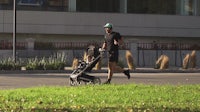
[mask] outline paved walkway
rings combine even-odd
[[[0,89],[8,89],[25,88],[43,86],[64,86],[69,87],[69,77],[70,73],[11,73],[7,73],[5,74],[1,73],[0,76]],[[111,83],[116,84],[128,84],[132,83],[143,84],[171,84],[175,85],[180,84],[200,84],[200,73],[160,73],[156,72],[148,73],[136,73],[132,72],[131,75],[131,79],[128,80],[126,76],[121,73],[115,73],[114,75]],[[96,73],[88,73],[91,75],[99,77],[103,83],[105,81],[107,77],[107,73],[100,73],[94,72]]]

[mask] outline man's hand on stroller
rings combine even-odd
[[[102,58],[106,50],[102,48],[99,48],[99,51]]]
[[[105,49],[101,48],[99,48],[99,52],[105,52]]]

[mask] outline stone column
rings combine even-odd
[[[76,12],[76,0],[69,0],[69,5],[68,6],[69,12]]]
[[[138,43],[137,40],[131,40],[130,42],[129,40],[130,50],[132,54],[134,59],[134,63],[136,67],[137,66],[137,62],[138,62],[137,58],[139,54],[138,55],[138,51],[137,46],[138,48],[137,43]]]
[[[34,45],[35,39],[31,38],[27,38],[29,39],[26,39],[27,43],[27,49],[30,50],[34,50]]]
[[[127,0],[120,0],[120,12],[123,13],[127,13]]]

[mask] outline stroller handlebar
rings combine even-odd
[[[105,51],[105,49],[99,48],[99,52],[101,52]]]
[[[105,49],[99,48],[100,57],[104,57],[103,56],[106,51]]]

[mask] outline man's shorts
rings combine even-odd
[[[109,58],[109,62],[116,62],[117,64],[118,60],[118,51],[109,51],[109,55],[108,53]]]

